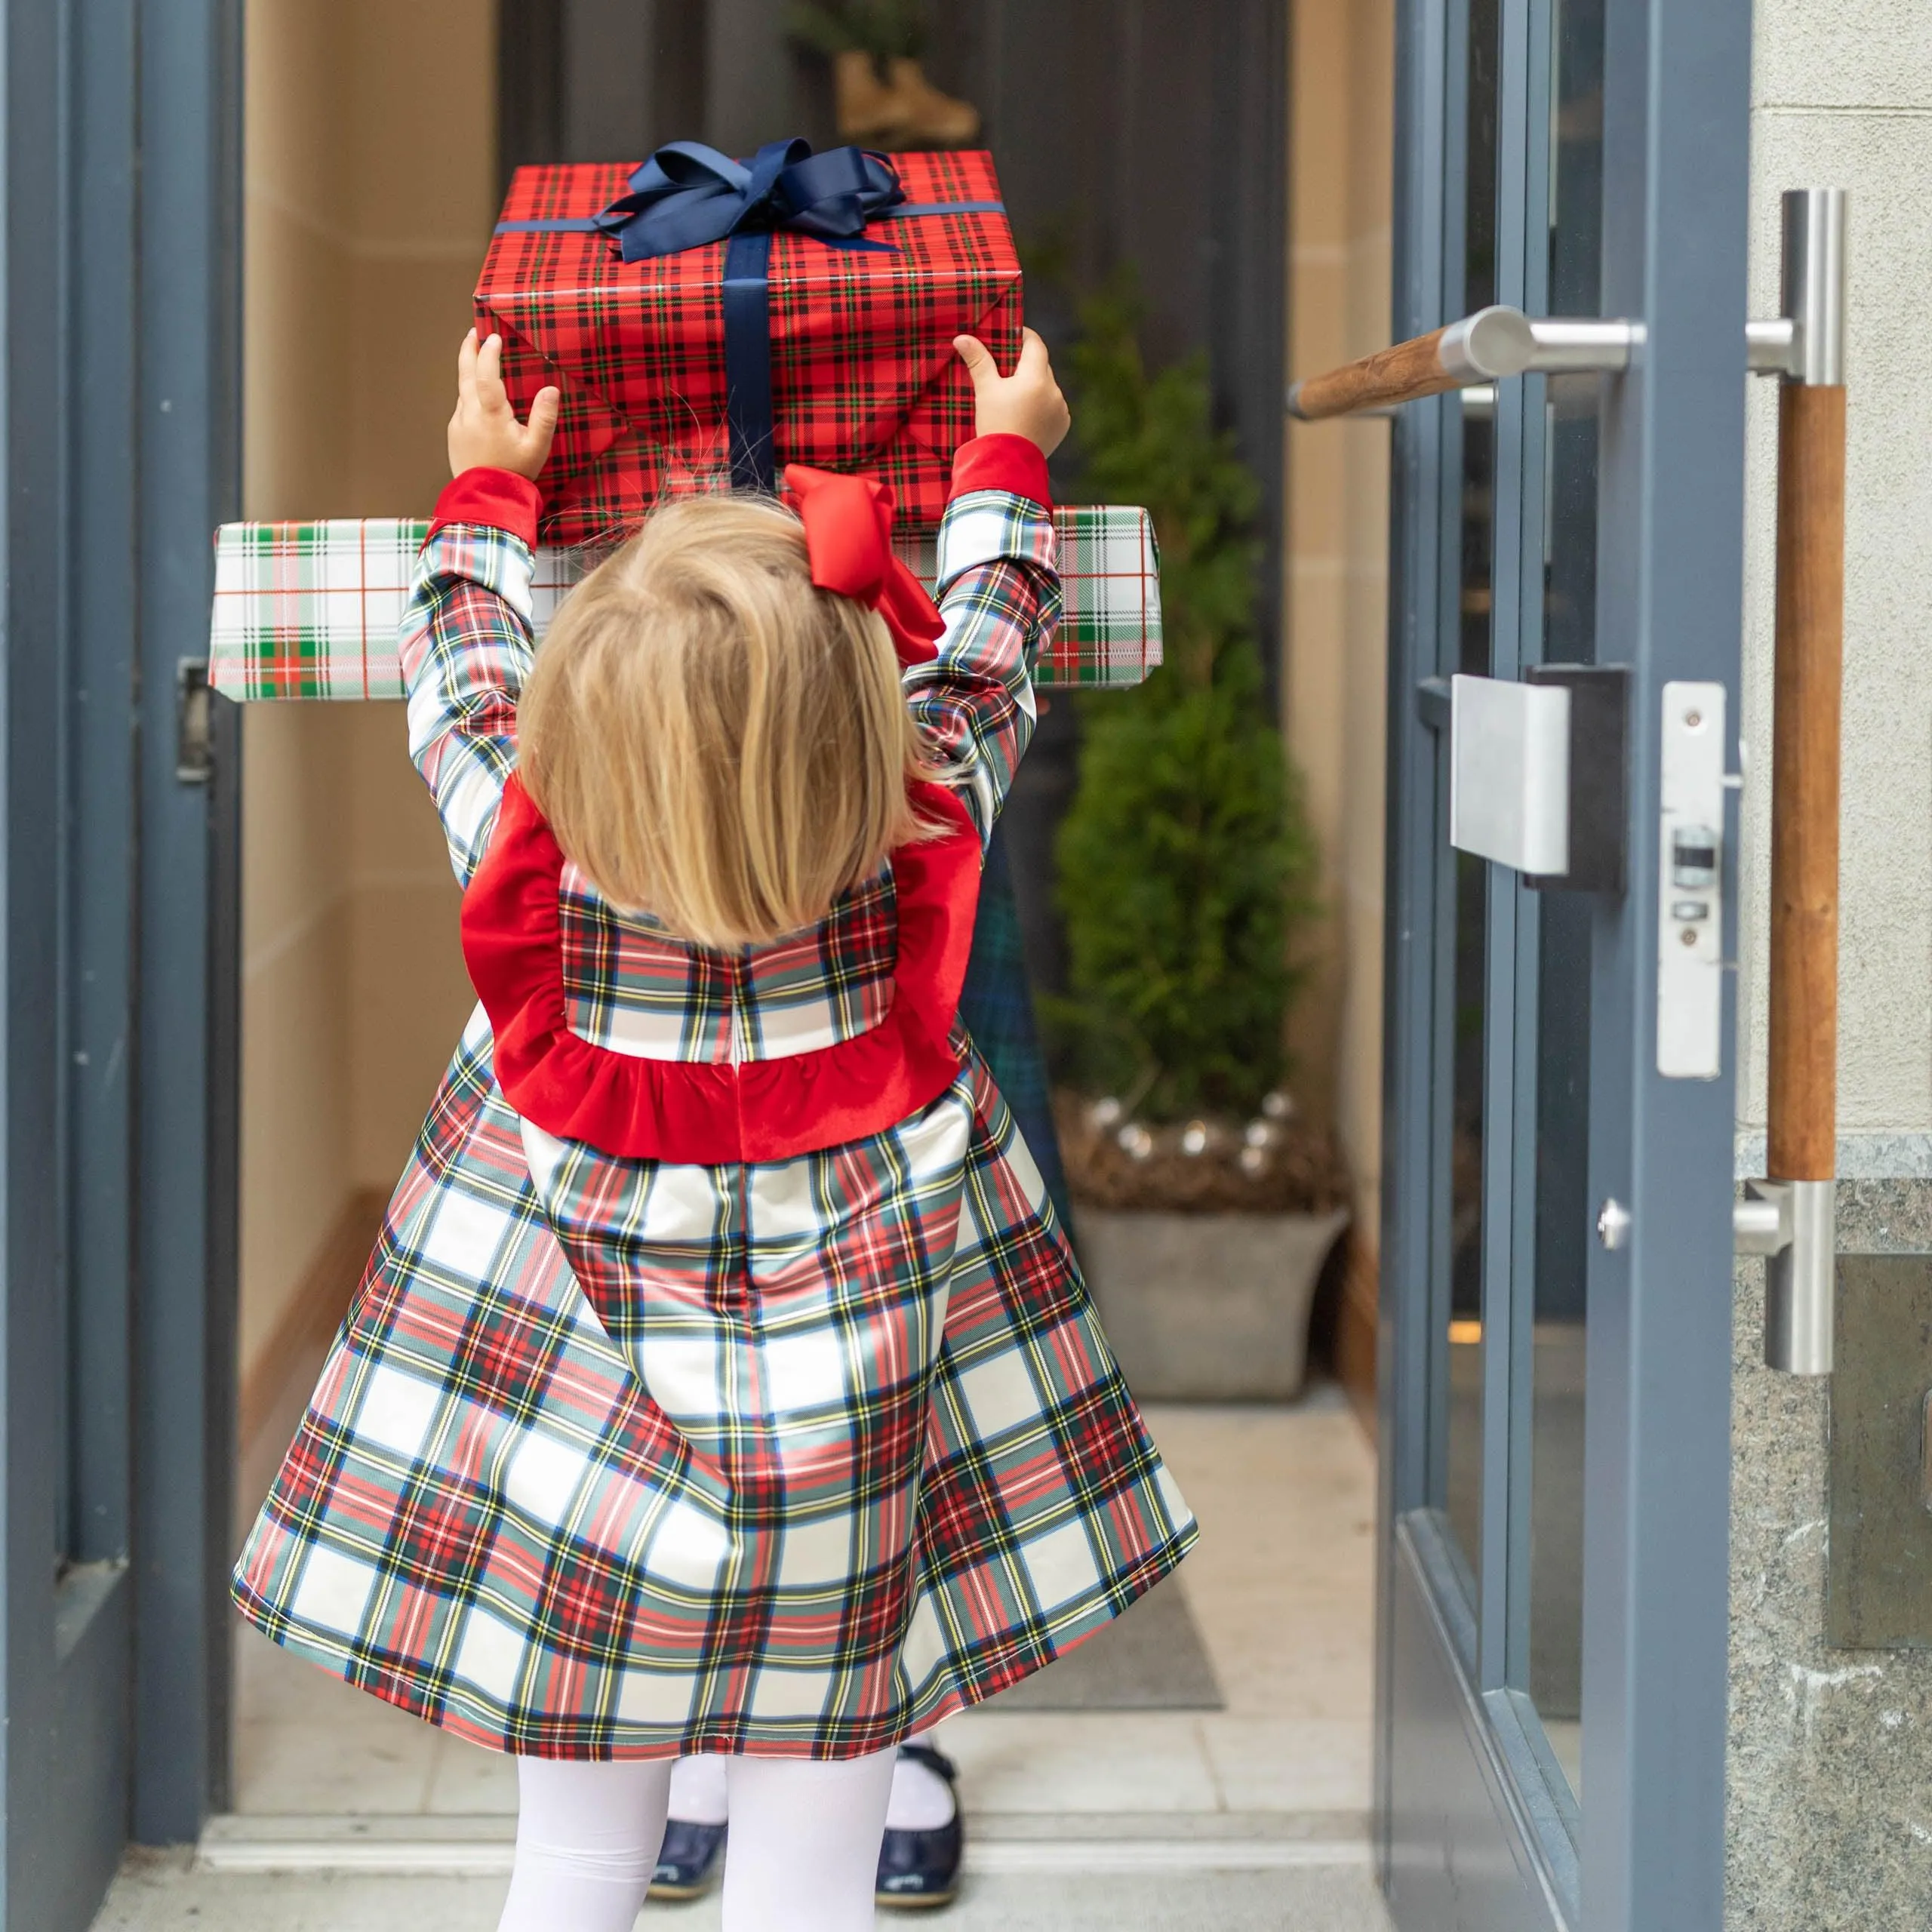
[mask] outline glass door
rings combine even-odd
[[[1638,326],[1625,372],[1527,374],[1402,406],[1395,420],[1383,1310],[1383,1473],[1378,1806],[1385,1885],[1399,1927],[1704,1928],[1721,1923],[1732,1114],[1728,996],[1718,1079],[1683,1081],[1658,1072],[1660,774],[1667,685],[1693,679],[1735,698],[1739,633],[1748,7],[1573,0],[1407,0],[1401,25],[1396,338],[1414,338],[1497,303],[1534,317],[1624,318]],[[1613,716],[1574,697],[1567,754],[1580,774],[1621,765],[1620,878],[1586,890],[1451,847],[1452,678],[1542,683],[1610,666]]]

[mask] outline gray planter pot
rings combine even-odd
[[[1325,1260],[1350,1217],[1346,1208],[1322,1214],[1141,1212],[1083,1207],[1076,1211],[1075,1240],[1089,1289],[1130,1387],[1143,1401],[1290,1400],[1300,1392],[1305,1377],[1309,1321],[1315,1287]]]

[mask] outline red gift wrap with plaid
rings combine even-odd
[[[632,171],[623,165],[521,168],[514,176],[475,294],[478,329],[503,336],[504,381],[520,415],[546,383],[562,390],[562,414],[543,481],[543,539],[559,544],[605,541],[633,528],[663,496],[723,487],[728,483],[724,241],[626,263],[607,233],[547,223],[586,223],[623,195]],[[978,336],[1009,373],[1019,353],[1023,325],[1021,270],[990,154],[960,152],[892,155],[905,203],[866,226],[863,245],[843,245],[789,229],[772,235],[768,275],[774,462],[867,475],[891,488],[902,528],[930,531],[945,508],[952,455],[973,434],[972,389],[951,344],[961,332]]]
[[[989,436],[964,448],[940,533],[937,610],[864,532],[828,583],[811,497],[802,503],[816,579],[877,603],[900,639],[906,695],[940,773],[931,807],[946,835],[903,850],[808,929],[736,951],[701,949],[607,900],[558,851],[515,777],[517,698],[529,672],[535,491],[478,472],[452,485],[421,555],[401,639],[412,755],[435,797],[465,899],[465,945],[481,995],[387,1212],[380,1240],[233,1580],[242,1614],[291,1651],[468,1740],[508,1752],[578,1759],[725,1753],[835,1758],[870,1755],[1017,1681],[1103,1626],[1182,1561],[1197,1531],[1117,1369],[1032,1158],[956,1013],[980,857],[1035,721],[1030,669],[1054,625],[1060,598],[1043,461],[1021,438]]]

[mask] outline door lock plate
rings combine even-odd
[[[1666,1078],[1712,1080],[1721,1072],[1723,991],[1726,691],[1720,683],[1682,681],[1666,683],[1663,691],[1657,1021],[1657,1070]]]

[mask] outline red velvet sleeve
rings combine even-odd
[[[534,550],[543,495],[536,481],[501,469],[478,466],[466,470],[445,486],[437,500],[429,533],[430,538],[447,525],[462,523],[500,529],[515,535]]]
[[[954,458],[950,492],[951,500],[979,491],[999,491],[1026,497],[1046,510],[1051,510],[1052,500],[1045,456],[1029,438],[1015,433],[1000,432],[977,437],[961,445]]]

